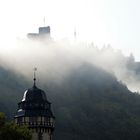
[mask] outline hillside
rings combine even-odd
[[[118,82],[115,77],[106,72],[88,64],[83,64],[82,66],[75,70],[63,81],[62,86],[57,89],[55,95],[57,98],[57,102],[53,101],[56,105],[55,109],[56,115],[58,114],[56,122],[57,122],[56,126],[56,139],[85,139],[106,140],[104,139],[111,140],[116,140],[120,139],[125,140],[131,139],[140,138],[140,115],[139,111],[140,107],[140,95],[132,93],[128,90],[126,86]]]
[[[7,116],[7,119],[11,119],[15,113],[16,108],[17,106],[17,102],[19,102],[19,101],[23,95],[23,90],[25,90],[28,85],[29,82],[21,75],[14,72],[10,70],[6,69],[5,69],[2,67],[0,67],[0,111],[5,112]]]
[[[52,102],[52,105],[56,119],[55,140],[62,139],[73,140],[78,139],[82,140],[86,139],[91,140],[119,140],[135,140],[140,139],[140,95],[136,93],[133,93],[127,89],[127,87],[116,79],[113,75],[111,75],[105,71],[87,63],[82,63],[79,67],[74,69],[59,83],[53,81],[46,81],[47,84],[43,84],[43,90],[45,90],[47,94],[48,99]],[[16,110],[17,102],[20,101],[24,91],[30,85],[28,80],[21,76],[16,74],[13,72],[0,68],[0,111],[6,112],[8,117],[12,116]]]

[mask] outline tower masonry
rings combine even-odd
[[[38,33],[28,33],[27,36],[29,39],[38,40],[45,40],[43,39],[51,40],[50,29],[51,31],[50,26],[45,26],[43,27],[39,27],[38,29]]]
[[[24,94],[22,101],[18,103],[18,109],[16,114],[14,118],[16,124],[19,125],[27,125],[30,130],[31,130],[32,134],[32,140],[52,140],[53,133],[54,129],[54,120],[55,118],[51,110],[51,104],[47,99],[45,92],[37,87],[36,84],[36,79],[34,76],[34,83],[33,87],[25,91]]]

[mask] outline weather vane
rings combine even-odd
[[[33,78],[34,82],[34,88],[36,85],[36,74],[37,68],[36,67],[32,70],[34,70],[34,80]]]

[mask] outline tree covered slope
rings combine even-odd
[[[46,81],[47,87],[43,85],[43,90],[46,91],[47,96],[52,103],[53,111],[56,117],[56,122],[55,137],[54,135],[55,140],[61,139],[64,140],[78,140],[76,139],[85,140],[83,139],[92,140],[135,140],[140,139],[140,95],[136,93],[132,93],[125,85],[120,82],[112,75],[101,69],[87,63],[85,63],[74,69],[59,83],[52,81]],[[0,111],[6,112],[9,117],[15,114],[17,103],[20,101],[25,89],[29,88],[29,81],[19,75],[17,75],[13,72],[0,68]]]

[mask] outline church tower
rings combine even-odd
[[[34,82],[33,87],[25,91],[24,94],[22,101],[18,103],[18,109],[15,117],[14,117],[16,125],[27,125],[30,130],[31,130],[32,134],[32,140],[52,140],[53,133],[54,129],[54,120],[55,118],[51,110],[51,104],[47,99],[45,92],[37,87],[36,85],[36,81],[35,72],[34,70]]]

